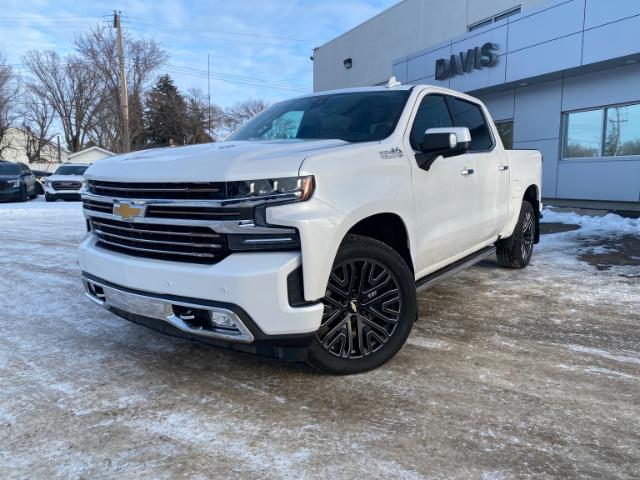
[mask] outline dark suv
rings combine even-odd
[[[21,163],[16,163],[0,161],[0,200],[9,200],[25,202],[29,199],[36,198],[38,194],[37,192],[36,179],[29,167]]]

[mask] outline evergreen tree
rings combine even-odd
[[[188,120],[186,103],[169,75],[162,75],[147,96],[145,114],[149,144],[155,146],[182,145],[186,143],[188,128]]]

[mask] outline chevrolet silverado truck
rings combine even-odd
[[[166,333],[247,352],[303,361],[331,374],[350,374],[376,368],[394,356],[406,341],[417,316],[417,292],[495,253],[500,266],[517,269],[527,266],[539,237],[541,154],[536,151],[505,150],[488,111],[479,100],[454,91],[427,85],[391,85],[324,92],[277,103],[251,119],[223,142],[134,152],[99,161],[86,171],[87,186],[82,198],[88,233],[80,245],[80,265],[87,296],[120,317]]]

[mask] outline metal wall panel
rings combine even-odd
[[[491,114],[492,118],[496,121],[512,119],[514,116],[514,100],[515,90],[511,89],[509,90],[487,95],[480,96],[480,99],[484,102]]]
[[[529,47],[582,31],[584,15],[584,0],[574,0],[546,9],[534,14],[515,19],[509,22],[509,53]]]
[[[562,83],[559,79],[551,82],[525,87],[516,88],[515,103],[514,142],[550,139],[555,139],[559,138],[561,115],[562,91]]]
[[[634,64],[572,77],[565,78],[564,83],[562,110],[568,111],[621,103],[627,103],[640,101],[640,64]]]
[[[558,173],[558,183],[557,198],[636,202],[640,201],[640,161],[626,161],[606,160],[602,161],[564,160],[559,162]]]
[[[640,16],[636,16],[589,30],[584,32],[584,49],[583,53],[582,64],[587,64],[625,56],[640,52],[640,40],[639,36],[640,28]]]
[[[615,0],[611,1],[603,0],[586,0],[585,15],[585,29],[590,29],[601,25],[619,20],[636,15],[640,15],[640,1],[636,0]]]
[[[507,54],[507,67],[506,82],[516,81],[581,66],[582,38],[582,33],[578,33]]]

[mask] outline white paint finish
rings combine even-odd
[[[516,81],[580,66],[582,45],[582,32],[572,35],[507,54],[507,71],[506,82]]]
[[[429,93],[453,95],[478,103],[473,97],[432,86],[418,86],[412,90],[395,132],[388,138],[378,142],[349,143],[334,140],[312,141],[226,142],[180,148],[166,148],[123,155],[94,164],[85,174],[90,179],[124,181],[228,181],[312,174],[317,182],[313,196],[309,201],[267,208],[267,220],[270,224],[295,227],[301,236],[301,253],[269,253],[233,254],[215,265],[204,266],[135,258],[96,248],[90,235],[81,249],[81,269],[116,284],[139,290],[235,303],[245,309],[266,334],[312,332],[319,326],[322,307],[292,308],[287,303],[286,276],[302,262],[305,300],[314,301],[324,296],[333,261],[344,236],[360,221],[376,214],[396,214],[406,227],[415,274],[419,277],[443,267],[495,241],[499,232],[507,232],[514,224],[525,187],[540,183],[540,158],[537,152],[505,152],[499,140],[491,153],[470,153],[436,160],[429,172],[419,168],[409,141],[409,131],[420,97]],[[480,169],[478,175],[462,175],[464,168]],[[509,163],[511,168],[499,176],[497,167]],[[494,138],[498,137],[495,126],[490,122]],[[380,87],[360,90],[387,90]],[[382,155],[392,149],[396,154]],[[507,182],[517,178],[517,184]]]
[[[209,181],[224,180],[264,179],[265,171],[269,172],[271,178],[296,176],[302,160],[315,151],[346,145],[342,140],[310,140],[308,141],[254,141],[222,142],[181,147],[170,147],[145,150],[117,156],[95,163],[87,170],[85,177],[90,179],[97,178],[104,180],[120,181],[124,179],[131,181],[145,181],[170,182],[179,177],[183,181],[200,181],[206,177]]]
[[[556,196],[557,168],[559,156],[559,138],[552,139],[532,141],[514,142],[514,148],[523,149],[535,149],[541,152],[544,160],[542,166],[542,197],[555,198]]]
[[[640,2],[637,0],[615,0],[611,1],[601,0],[586,0],[585,17],[585,29],[590,29],[608,23],[614,22],[631,16],[640,15]]]
[[[522,17],[509,22],[509,52],[516,51],[574,33],[582,31],[584,12],[584,0],[572,0],[572,1],[549,8],[533,15]]]
[[[577,161],[561,160],[558,166],[558,186],[557,197],[567,199],[581,199],[636,202],[640,201],[640,161],[599,160],[591,161]]]
[[[409,58],[407,62],[408,66],[408,82],[414,82],[417,80],[435,75],[435,66],[436,60],[442,58],[449,59],[452,51],[450,45],[442,48],[426,53],[416,57]]]
[[[256,255],[252,253],[235,253],[213,266],[195,265],[134,257],[95,247],[95,237],[89,236],[81,243],[79,259],[81,270],[121,286],[141,291],[215,301],[233,303],[243,308],[266,334],[301,333],[315,331],[321,323],[322,305],[299,308],[290,308],[287,298],[287,275],[300,265],[300,255],[296,253],[266,253]]]
[[[515,89],[511,89],[505,91],[481,96],[479,97],[484,103],[491,114],[492,118],[496,121],[506,120],[514,118]]]
[[[636,102],[640,100],[640,93],[639,89],[640,81],[640,64],[634,64],[612,69],[604,70],[572,77],[565,78],[562,100],[562,111],[568,111],[601,106],[619,103]]]
[[[514,142],[549,139],[559,137],[561,114],[562,80],[557,80],[527,87],[517,87],[515,94],[515,103]]]
[[[618,57],[640,53],[640,41],[638,41],[638,32],[640,32],[640,16],[630,18],[589,30],[584,32],[584,47],[582,63],[585,64],[593,63]]]

